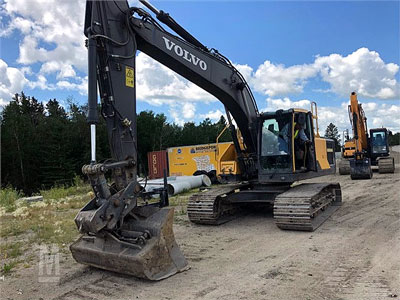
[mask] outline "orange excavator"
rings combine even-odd
[[[358,102],[357,96],[356,92],[352,92],[350,98],[350,104],[348,107],[350,122],[352,126],[353,138],[346,141],[342,150],[342,159],[339,163],[339,173],[342,175],[346,175],[350,174],[352,179],[371,179],[373,175],[372,168],[371,166],[378,166],[379,173],[394,173],[395,167],[394,158],[390,157],[388,139],[388,130],[385,128],[381,128],[371,129],[368,136],[367,119],[361,103]]]

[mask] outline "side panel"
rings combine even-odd
[[[322,138],[315,138],[315,146],[317,162],[321,170],[331,169],[334,164],[335,166],[335,160],[334,143],[329,140]]]
[[[354,140],[350,140],[345,142],[343,152],[343,156],[344,158],[348,158],[353,157],[355,152],[356,146],[355,142]]]
[[[218,150],[217,155],[217,175],[223,174],[227,174],[236,175],[240,174],[240,169],[238,163],[238,159],[234,144],[232,143],[221,143],[223,144],[218,144],[217,149]]]
[[[168,167],[167,154],[166,150],[161,150],[163,151],[157,151],[149,152],[148,155],[148,162],[149,178],[151,179],[162,178],[164,173],[164,169],[166,169],[168,175]]]
[[[216,170],[217,168],[216,152],[217,146],[216,144],[205,144],[201,145],[197,145],[170,148],[167,150],[168,156],[170,176],[191,176],[195,171],[199,170],[203,170],[208,172],[212,170]]]

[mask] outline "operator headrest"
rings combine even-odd
[[[304,125],[306,121],[305,114],[303,113],[299,113],[298,115],[297,122],[298,124],[303,126]]]

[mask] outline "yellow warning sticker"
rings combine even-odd
[[[134,86],[134,69],[130,67],[126,66],[126,86],[131,87],[133,88]]]

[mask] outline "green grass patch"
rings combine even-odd
[[[169,202],[170,206],[176,206],[187,205],[187,204],[189,200],[190,196],[199,192],[199,190],[200,189],[196,188],[194,189],[193,189],[185,191],[184,192],[174,196],[170,196],[169,198]]]
[[[2,260],[10,258],[15,258],[19,256],[23,253],[22,247],[22,243],[20,242],[5,242],[4,244],[0,245],[0,257]]]
[[[15,261],[11,261],[8,263],[4,263],[1,268],[1,272],[4,276],[5,275],[9,274],[12,270],[17,264],[19,262]]]
[[[31,253],[31,246],[38,244],[57,244],[62,252],[67,246],[76,239],[79,233],[74,222],[74,219],[79,210],[91,199],[88,193],[91,189],[89,185],[86,185],[81,182],[76,182],[77,185],[69,187],[56,187],[49,190],[40,191],[45,200],[31,203],[21,200],[17,200],[23,196],[11,188],[6,188],[1,190],[0,208],[0,261],[2,262],[0,266],[0,273],[5,275],[10,273],[20,264],[26,267],[30,267]]]
[[[21,196],[18,192],[10,187],[5,187],[7,188],[2,188],[0,192],[0,207],[4,208],[6,212],[11,212],[15,210],[16,208],[16,202]]]
[[[83,194],[88,193],[91,189],[92,188],[88,185],[77,185],[79,186],[61,187],[55,187],[51,189],[47,190],[41,190],[40,193],[43,196],[44,200],[58,200],[63,199],[67,197]]]
[[[70,196],[66,198],[44,202],[38,202],[31,204],[27,204],[23,217],[16,214],[20,208],[17,209],[14,213],[0,216],[0,237],[5,238],[18,236],[22,234],[28,234],[29,243],[54,243],[59,245],[71,243],[78,234],[74,221],[76,213],[90,200],[86,193],[82,195]]]

